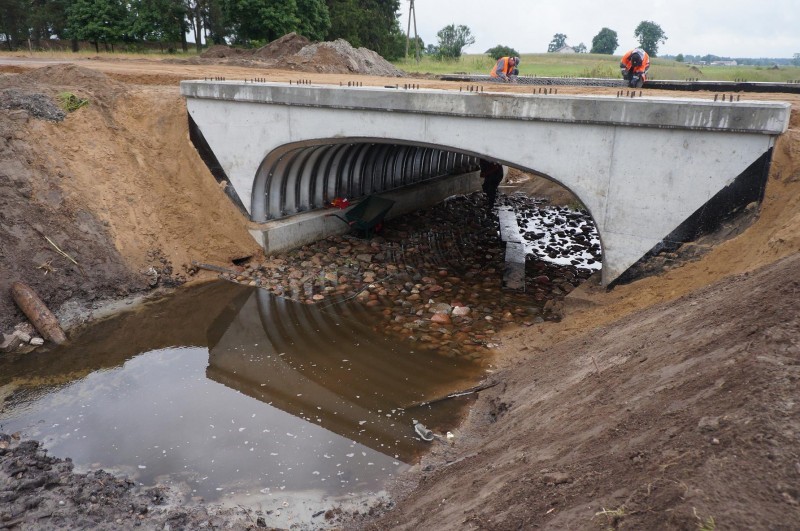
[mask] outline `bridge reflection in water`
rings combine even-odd
[[[384,454],[409,462],[428,447],[413,432],[413,419],[443,431],[457,425],[459,404],[442,403],[436,407],[413,407],[418,404],[457,389],[474,385],[480,368],[424,351],[414,351],[412,345],[376,335],[366,324],[377,319],[360,305],[341,304],[324,309],[272,296],[261,289],[245,293],[218,318],[209,341],[209,364],[206,375],[211,379]]]
[[[95,324],[62,348],[0,358],[0,430],[39,440],[53,457],[71,457],[79,471],[98,468],[124,473],[140,484],[171,483],[192,496],[233,503],[258,501],[286,516],[287,526],[344,500],[357,501],[380,491],[387,480],[431,446],[415,437],[412,418],[442,432],[455,426],[464,404],[451,400],[409,410],[404,407],[474,385],[484,369],[413,349],[413,344],[386,338],[369,328],[381,317],[357,305],[337,304],[324,309],[274,298],[263,291],[223,282],[193,287]]]

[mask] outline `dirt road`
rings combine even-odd
[[[793,528],[800,519],[800,402],[797,395],[800,361],[797,290],[800,273],[800,122],[798,95],[753,95],[746,98],[787,101],[794,105],[790,130],[778,140],[762,210],[754,224],[739,236],[716,246],[700,259],[607,292],[588,282],[569,297],[564,320],[505,331],[497,362],[501,385],[484,392],[452,446],[441,445],[396,488],[397,504],[386,513],[341,522],[344,528],[402,529],[631,528]],[[367,85],[395,84],[397,78],[274,71],[219,64],[183,65],[152,61],[91,59],[40,68],[38,63],[6,57],[0,64],[0,91],[38,92],[54,97],[67,90],[91,103],[58,123],[35,118],[29,111],[0,109],[0,265],[6,273],[0,280],[0,326],[12,326],[21,317],[7,299],[7,282],[20,279],[34,286],[63,317],[74,306],[92,307],[93,301],[180,282],[189,275],[185,268],[193,258],[218,263],[258,254],[240,213],[227,200],[187,140],[185,109],[176,81],[211,76],[289,80],[301,78],[334,85],[357,79]],[[609,88],[560,88],[559,94],[616,94]],[[420,77],[419,86],[459,90],[458,84]],[[54,250],[46,235],[80,265],[72,264]],[[713,97],[706,94],[652,93],[668,97]],[[529,91],[530,87],[492,86],[497,91]],[[75,523],[83,509],[75,504]]]

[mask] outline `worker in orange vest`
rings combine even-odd
[[[634,88],[641,88],[646,80],[646,74],[650,66],[650,59],[648,54],[640,48],[636,48],[625,53],[622,58],[620,64],[620,68],[623,79],[628,82],[629,87]]]
[[[497,62],[490,74],[492,78],[500,81],[507,82],[513,81],[513,77],[518,74],[518,66],[520,62],[520,57],[501,57]]]

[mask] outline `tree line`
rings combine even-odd
[[[639,46],[652,57],[657,57],[658,49],[668,38],[662,28],[657,24],[651,21],[643,21],[634,29],[634,37],[639,41]],[[604,26],[593,39],[590,53],[613,55],[618,47],[618,33]],[[560,33],[556,33],[548,46],[548,52],[554,52],[566,46],[567,35]],[[586,53],[587,47],[581,43],[573,48],[576,53]]]
[[[89,41],[99,52],[100,46],[113,52],[115,45],[125,44],[127,49],[157,45],[167,50],[188,50],[190,45],[188,35],[192,35],[195,47],[200,51],[203,43],[239,45],[249,47],[261,46],[290,32],[295,32],[315,41],[346,39],[352,46],[370,48],[390,60],[400,57],[405,51],[405,35],[400,28],[399,19],[400,0],[2,0],[0,10],[0,45],[12,51],[21,48],[41,48],[46,41],[57,39],[71,41],[72,51],[78,51],[78,41]]]

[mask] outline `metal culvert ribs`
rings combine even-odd
[[[324,207],[337,197],[354,199],[414,184],[441,176],[462,173],[477,166],[477,157],[423,146],[369,142],[345,142],[329,143],[322,142],[312,145],[284,146],[267,156],[256,178],[264,181],[263,194],[253,198],[253,221],[277,219],[305,211]]]

